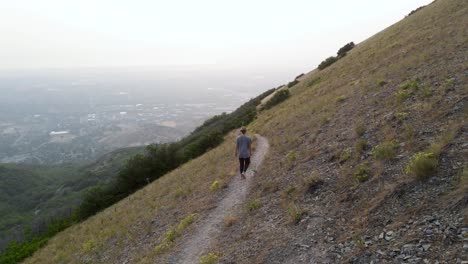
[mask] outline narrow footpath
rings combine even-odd
[[[223,226],[223,221],[226,215],[235,210],[236,210],[237,206],[243,203],[247,195],[252,179],[262,162],[269,149],[269,144],[267,139],[257,134],[256,135],[257,145],[254,153],[251,158],[251,164],[246,174],[247,179],[242,180],[240,176],[234,177],[229,184],[227,192],[224,198],[219,203],[216,208],[211,211],[199,224],[196,231],[194,233],[182,246],[182,250],[171,257],[171,263],[192,264],[199,263],[200,258],[210,246],[215,238],[221,233]]]

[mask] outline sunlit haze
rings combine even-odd
[[[401,19],[412,10],[431,1],[425,0],[403,0],[381,1],[369,0],[347,1],[340,0],[322,1],[299,0],[289,1],[244,0],[232,1],[207,0],[195,1],[151,1],[147,0],[131,1],[102,0],[98,1],[85,0],[77,1],[52,0],[4,1],[0,1],[0,69],[74,68],[83,67],[111,67],[200,65],[231,68],[275,68],[293,72],[310,70],[315,67],[322,59],[335,53],[337,49],[349,41],[360,42]]]

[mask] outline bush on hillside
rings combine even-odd
[[[339,49],[335,58],[335,56],[331,56],[326,59],[319,64],[318,69],[321,70],[322,70],[328,67],[346,55],[348,51],[349,51],[355,47],[354,41],[349,43]]]
[[[392,141],[390,142],[386,142],[378,145],[374,147],[372,151],[372,155],[378,160],[390,160],[395,158],[399,146],[396,142]]]
[[[292,81],[287,84],[287,87],[290,88],[297,84],[298,83],[300,82],[296,79]]]
[[[357,168],[354,174],[354,177],[360,182],[364,182],[368,180],[369,178],[369,164],[366,162],[357,166]]]
[[[417,179],[421,180],[425,180],[434,174],[438,165],[438,160],[435,154],[431,152],[420,152],[413,155],[405,169],[405,173],[414,175]]]
[[[355,46],[354,42],[351,42],[347,44],[338,50],[338,53],[337,51],[338,58],[344,57],[347,53],[349,51],[355,47]]]
[[[419,11],[425,7],[427,6],[424,5],[422,6],[421,6],[416,9],[411,11],[407,16],[410,16],[414,14]]]
[[[319,70],[322,70],[328,67],[337,61],[340,58],[333,56],[328,57],[326,60],[325,60],[320,63],[318,67]]]
[[[290,97],[290,93],[288,89],[282,89],[284,90],[277,91],[273,96],[263,107],[264,110],[269,109],[278,104],[284,101]]]
[[[299,75],[295,77],[295,81],[296,80],[302,77],[303,75],[304,77],[304,73],[303,73],[299,74]]]

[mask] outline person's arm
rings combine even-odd
[[[253,155],[252,154],[252,149],[251,148],[252,142],[250,139],[249,148],[249,156]]]
[[[238,141],[236,140],[235,154],[235,157],[239,156],[238,155]]]

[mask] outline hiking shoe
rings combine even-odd
[[[241,173],[241,179],[246,179],[246,177],[244,173]]]

